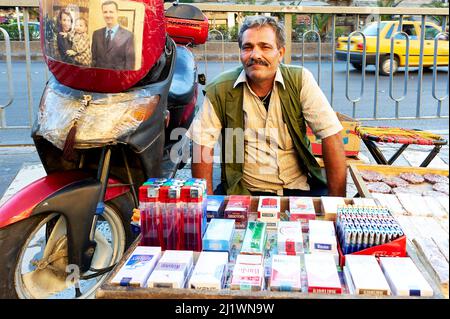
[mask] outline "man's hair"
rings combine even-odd
[[[239,32],[238,39],[239,48],[242,48],[242,37],[244,32],[249,29],[254,28],[260,28],[266,26],[270,27],[275,31],[277,44],[278,49],[284,47],[286,42],[286,37],[284,28],[284,24],[276,22],[275,17],[258,15],[259,16],[247,16],[244,21],[242,26]]]
[[[118,5],[115,1],[109,0],[104,2],[103,2],[101,6],[103,10],[103,7],[106,5],[111,5],[111,4],[115,6],[116,7],[116,11],[118,11]]]

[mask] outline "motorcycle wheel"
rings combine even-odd
[[[83,279],[68,281],[74,279],[73,275],[77,275],[76,269],[67,267],[67,257],[62,257],[50,264],[51,268],[40,270],[36,264],[45,255],[45,248],[50,241],[46,229],[47,225],[55,225],[54,221],[62,216],[55,213],[34,216],[6,227],[0,230],[0,254],[3,264],[0,268],[0,299],[60,298],[64,299],[75,298],[91,298],[95,296],[95,291],[107,277],[107,273],[100,276],[84,280]],[[98,242],[95,254],[104,254],[99,247],[106,247],[103,251],[108,251],[108,258],[99,258],[95,269],[104,268],[113,265],[119,261],[125,251],[133,241],[135,236],[131,233],[130,222],[133,206],[132,196],[128,193],[105,203],[105,213],[97,220],[95,240]],[[67,242],[64,229],[62,234],[55,243],[51,254],[55,255],[62,250],[62,255],[66,254]],[[53,284],[47,284],[53,280],[59,288],[63,282],[68,286],[65,290],[55,292]],[[56,225],[52,230],[61,232]],[[92,274],[91,270],[81,276]],[[61,271],[66,275],[62,277]],[[36,277],[40,280],[33,281]],[[74,287],[78,287],[78,292]],[[111,249],[107,248],[109,244]]]

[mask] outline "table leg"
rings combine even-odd
[[[410,144],[403,144],[399,150],[389,159],[388,164],[391,165],[394,163],[394,162],[401,154],[409,145]]]
[[[440,151],[442,145],[435,145],[435,146],[432,151],[431,151],[427,157],[422,163],[420,166],[421,167],[427,167],[430,163]]]
[[[377,163],[377,164],[388,165],[389,163],[374,142],[370,140],[362,139],[371,154]]]

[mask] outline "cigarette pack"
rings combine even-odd
[[[259,255],[241,255],[241,254],[237,256],[236,263],[234,267],[230,287],[233,290],[248,290],[259,291],[263,289],[264,277],[264,269],[262,263],[262,257]]]
[[[126,286],[145,287],[147,280],[154,268],[161,255],[161,247],[141,246],[135,247],[135,249],[122,267],[112,280],[111,284],[115,285]]]
[[[345,268],[348,268],[349,276],[349,280],[353,283],[348,285],[354,287],[355,294],[362,295],[372,295],[381,296],[390,295],[390,288],[377,261],[375,256],[371,255],[347,255]]]
[[[303,230],[307,231],[309,226],[308,221],[316,219],[316,215],[313,200],[312,198],[304,197],[289,197],[289,208],[290,216],[289,221],[298,221],[302,222]]]
[[[260,218],[267,218],[271,219],[272,218],[279,219],[279,218],[281,207],[280,197],[274,196],[260,196],[259,199],[258,206],[258,210],[257,210],[259,219]]]
[[[274,255],[272,259],[272,267],[270,277],[270,290],[281,291],[301,291],[301,265],[300,256],[296,256]]]
[[[340,197],[328,197],[323,196],[321,199],[322,211],[325,216],[323,217],[327,220],[335,221],[336,220],[337,208],[341,206],[345,206],[345,203],[344,198]]]
[[[266,224],[265,222],[253,221],[249,221],[245,233],[241,250],[241,254],[256,254],[263,255],[265,247],[267,237]]]
[[[302,225],[300,221],[280,221],[278,224],[277,245],[278,249],[278,253],[284,255],[298,255],[304,253],[303,244]]]
[[[370,198],[355,198],[357,197],[353,198],[353,204],[360,207],[378,207],[378,206],[374,199]]]
[[[219,195],[208,195],[207,198],[207,221],[209,222],[211,218],[223,218],[223,211],[225,200],[225,196]]]
[[[148,288],[184,288],[188,276],[192,268],[193,262],[193,251],[186,251],[166,250],[148,279],[147,284]]]
[[[230,195],[227,205],[224,211],[224,218],[235,219],[236,221],[235,227],[239,229],[245,229],[247,225],[247,214],[250,208],[251,201],[251,197],[247,195]]]
[[[331,221],[313,220],[309,220],[309,248],[311,253],[316,252],[324,252],[332,254],[337,254],[337,243],[335,231],[334,227],[334,223]]]
[[[409,257],[380,257],[380,263],[381,267],[394,295],[399,296],[433,296],[433,290],[413,262]]]
[[[219,219],[215,218],[211,220],[203,237],[203,243],[202,241],[204,251],[221,251],[230,252],[232,245],[233,236],[235,228],[235,219]]]
[[[305,254],[305,266],[307,275],[308,289],[309,293],[342,294],[342,289],[335,261],[332,255],[324,253],[314,253],[312,254]]]
[[[189,288],[194,289],[200,289],[211,290],[215,289],[219,290],[223,288],[226,277],[227,266],[228,260],[228,252],[201,252],[192,274],[192,275],[189,281]]]
[[[265,222],[266,224],[266,229],[269,230],[277,230],[278,226],[278,222],[281,220],[274,218],[270,219],[266,218],[257,218],[257,221],[261,222]]]

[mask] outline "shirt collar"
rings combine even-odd
[[[243,69],[235,82],[233,86],[234,89],[238,84],[242,83],[246,83],[247,81],[245,70]],[[285,86],[281,71],[279,67],[278,67],[275,78],[275,82],[279,82],[283,87],[284,90],[285,88]]]
[[[111,28],[106,27],[106,31],[105,31],[107,35],[108,30],[112,30],[112,35],[116,33],[119,27],[119,24],[116,25],[110,29]]]

